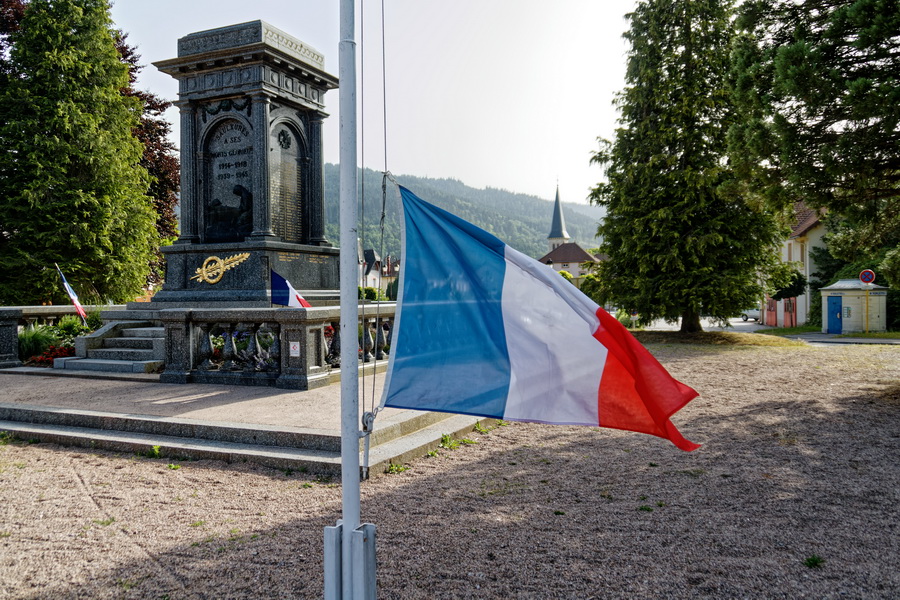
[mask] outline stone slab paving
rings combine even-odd
[[[169,455],[252,461],[278,467],[302,467],[318,463],[318,470],[339,470],[340,406],[340,383],[304,392],[255,387],[190,384],[184,385],[159,383],[158,376],[142,374],[73,375],[67,371],[21,367],[0,370],[0,431],[10,431],[25,439],[35,438],[81,446],[99,446],[142,453],[158,445]],[[439,445],[442,434],[461,435],[470,432],[479,418],[408,410],[384,409],[376,421],[370,464],[373,470],[419,456]],[[380,400],[385,373],[360,379],[361,410],[370,410]]]

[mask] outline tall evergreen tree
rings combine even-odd
[[[742,117],[732,125],[729,142],[735,167],[747,184],[761,191],[772,206],[785,207],[798,200],[831,210],[833,229],[829,245],[831,252],[850,262],[889,249],[879,268],[891,277],[891,284],[900,288],[900,81],[900,2],[894,0],[754,0],[743,3],[737,23],[741,33],[735,53],[736,102]]]
[[[158,240],[152,203],[146,194],[150,180],[141,164],[142,146],[131,132],[139,123],[142,108],[139,100],[120,93],[129,83],[127,66],[119,59],[107,0],[30,0],[18,30],[9,35],[11,47],[7,64],[10,75],[0,95],[0,136],[5,150],[0,156],[0,297],[0,304],[23,304],[66,300],[52,265],[56,261],[65,272],[71,284],[84,296],[102,300],[123,301],[135,297],[145,283],[152,252]]]
[[[629,14],[630,29],[624,36],[631,46],[627,59],[626,88],[617,97],[621,125],[613,142],[603,140],[592,161],[604,166],[607,181],[597,185],[590,194],[593,202],[605,207],[608,214],[597,230],[603,241],[599,250],[610,257],[598,266],[598,299],[638,312],[642,324],[658,318],[681,321],[682,332],[699,331],[701,313],[723,320],[760,301],[763,281],[777,270],[776,251],[782,234],[771,216],[746,202],[736,192],[725,160],[727,127],[733,117],[726,78],[731,40],[731,3],[714,0],[648,0],[639,3],[634,13]]]

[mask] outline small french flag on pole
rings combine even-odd
[[[56,263],[53,263],[62,279],[63,285],[77,312],[84,321],[86,318],[86,312],[80,303],[76,294],[67,281],[63,273]]]
[[[400,186],[404,212],[403,253],[394,337],[382,404],[391,407],[466,414],[538,423],[598,426],[645,433],[666,439],[686,452],[700,447],[684,438],[669,419],[698,393],[676,379],[614,318],[550,268],[504,244],[501,240],[465,221],[416,197],[412,192]]]
[[[271,303],[291,307],[302,307],[307,308],[311,307],[310,303],[306,300],[297,291],[288,281],[273,270],[271,270]]]

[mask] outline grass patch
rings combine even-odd
[[[509,425],[509,423],[505,421],[501,420],[497,420],[487,425],[477,422],[474,426],[473,431],[477,432],[484,435],[497,428],[502,427]]]
[[[454,450],[460,447],[460,441],[454,439],[450,434],[442,434],[441,440],[440,447],[449,450]]]
[[[143,453],[143,456],[153,459],[157,459],[161,458],[161,446],[155,445],[150,448]]]
[[[804,565],[810,568],[821,568],[825,561],[823,558],[817,555],[813,554],[804,560]]]
[[[755,332],[759,334],[778,336],[793,335],[807,333],[817,333],[821,332],[821,327],[810,325],[804,325],[804,326],[773,328],[758,330]]]
[[[834,337],[841,338],[859,338],[882,339],[900,339],[900,331],[888,331],[886,332],[872,332],[866,333],[862,332],[858,333],[853,333],[841,334]]]
[[[635,331],[631,332],[637,340],[643,344],[678,344],[724,346],[805,346],[804,342],[786,339],[776,336],[761,336],[754,333],[730,332],[721,332],[715,331],[691,333],[683,333],[675,331]]]
[[[384,473],[389,474],[398,474],[406,471],[410,469],[410,467],[405,465],[391,463]]]

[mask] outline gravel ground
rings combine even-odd
[[[705,446],[688,454],[655,437],[609,430],[516,424],[469,436],[473,443],[412,462],[405,472],[377,477],[363,484],[363,518],[378,525],[379,598],[900,598],[900,538],[897,521],[900,502],[900,348],[883,346],[752,348],[657,345],[649,347],[673,374],[702,394],[673,419],[686,437]],[[321,598],[323,527],[340,517],[340,486],[312,475],[210,461],[177,462],[49,445],[12,442],[0,446],[0,598]]]

